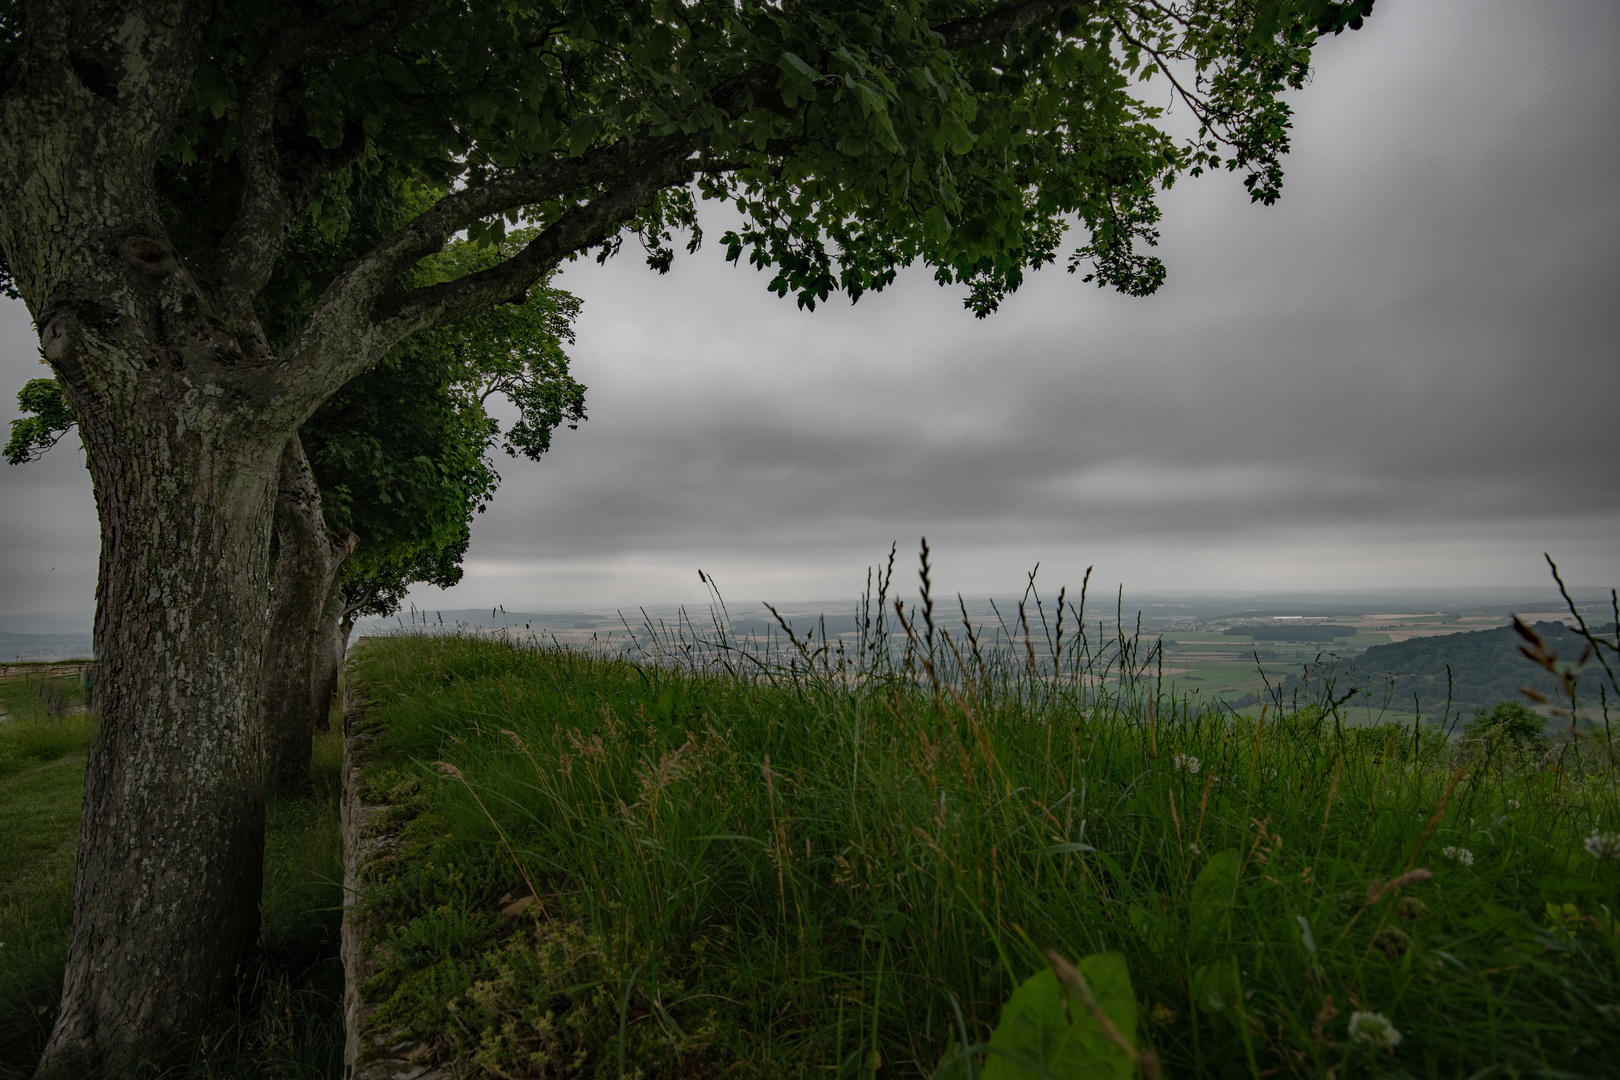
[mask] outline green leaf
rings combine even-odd
[[[569,156],[578,156],[588,149],[597,136],[600,130],[600,124],[595,116],[585,116],[571,125],[568,133],[569,151]]]
[[[1108,1037],[1084,1005],[1068,996],[1049,968],[1023,982],[1004,1005],[1000,1023],[987,1044],[992,1052],[981,1074],[983,1080],[1035,1080],[1045,1074],[1065,1080],[1076,1077],[1106,1079],[1135,1077],[1137,1068],[1128,1054]],[[1137,1005],[1124,958],[1118,953],[1103,953],[1084,958],[1074,966],[1086,978],[1101,1011],[1134,1046],[1137,1021]]]
[[[1235,959],[1227,958],[1195,968],[1191,982],[1190,993],[1194,1004],[1199,1010],[1219,1013],[1231,1010],[1236,1013],[1241,1011],[1241,987],[1237,965]]]
[[[1061,989],[1055,974],[1049,969],[1044,969],[1027,980],[1016,989],[1003,1007],[1000,1021],[989,1042],[989,1046],[1019,1057],[1026,1058],[1044,1067],[1062,1053],[1070,1032]],[[986,1063],[982,1080],[1025,1080],[1037,1074],[1002,1057],[992,1056]]]
[[[17,394],[18,411],[26,415],[11,422],[11,436],[4,449],[4,456],[8,463],[15,465],[35,460],[59,441],[76,424],[76,419],[55,378],[29,380]]]
[[[1143,941],[1156,953],[1167,953],[1169,949],[1169,933],[1163,915],[1133,904],[1128,911],[1131,924]]]
[[[951,150],[958,155],[966,155],[971,151],[977,139],[967,128],[953,119],[942,125],[942,132]]]
[[[1083,958],[1074,965],[1089,984],[1100,1010],[1113,1024],[1123,1038],[1133,1046],[1137,1045],[1138,1007],[1125,956],[1116,952],[1104,952]],[[1070,1009],[1080,1046],[1089,1051],[1089,1055],[1081,1060],[1089,1064],[1087,1071],[1071,1071],[1061,1076],[1132,1077],[1138,1072],[1129,1055],[1109,1038],[1082,1004],[1071,998]]]
[[[874,119],[880,142],[884,147],[894,153],[900,153],[901,146],[887,110],[880,104],[874,111]]]
[[[782,68],[785,72],[796,73],[812,84],[820,79],[819,74],[795,53],[785,50],[778,62],[778,66]]]
[[[1226,914],[1236,893],[1241,867],[1241,857],[1235,849],[1227,849],[1212,856],[1194,881],[1189,902],[1189,952],[1195,959],[1216,940],[1224,923]]]

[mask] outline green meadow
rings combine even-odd
[[[1592,1076],[1608,1074],[1620,1049],[1620,810],[1614,746],[1591,732],[1542,744],[1487,730],[1451,740],[1425,724],[1347,724],[1330,700],[1235,712],[1171,688],[1153,648],[1123,636],[1098,642],[1043,619],[1012,649],[934,630],[931,608],[887,610],[879,598],[857,640],[796,639],[763,655],[688,623],[645,629],[621,656],[452,634],[370,638],[358,648],[353,672],[381,751],[365,776],[366,798],[388,804],[406,847],[374,869],[364,891],[384,969],[362,992],[380,1006],[372,1025],[469,1075],[504,1077],[1411,1076]],[[1058,992],[1063,960],[1079,963],[1131,1054],[1113,1056],[1079,991]]]
[[[1061,624],[1035,600],[1010,629],[940,628],[929,605],[895,608],[880,594],[852,636],[733,641],[726,618],[639,627],[612,651],[439,631],[365,639],[349,669],[372,743],[362,787],[405,843],[371,868],[361,894],[383,969],[361,992],[378,1007],[370,1026],[460,1076],[622,1078],[753,1076],[1017,1080],[1082,1077],[1578,1077],[1611,1075],[1620,1045],[1620,750],[1602,727],[1552,739],[1506,728],[1447,735],[1428,724],[1345,714],[1330,700],[1227,709],[1153,642]],[[341,1073],[339,737],[320,735],[310,782],[272,794],[267,842],[263,958],[234,1009],[129,1066],[131,1077],[338,1077]],[[77,678],[0,681],[0,979],[0,1077],[27,1077],[53,1021],[65,950],[84,759],[95,729]]]

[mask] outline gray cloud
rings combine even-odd
[[[993,318],[978,323],[920,270],[884,293],[806,313],[764,291],[766,276],[726,264],[712,244],[659,278],[628,253],[606,265],[572,264],[561,283],[584,297],[575,373],[590,386],[590,422],[561,436],[543,462],[502,461],[503,490],[475,527],[466,583],[447,596],[422,591],[424,604],[552,607],[700,599],[699,564],[742,599],[849,595],[892,538],[931,537],[947,588],[1006,591],[1035,560],[1071,582],[1089,565],[1129,588],[1290,588],[1541,583],[1540,551],[1553,549],[1581,582],[1620,581],[1620,490],[1612,470],[1620,333],[1620,145],[1606,135],[1620,101],[1620,11],[1607,2],[1437,2],[1382,6],[1364,31],[1324,43],[1313,83],[1295,98],[1298,124],[1283,202],[1254,208],[1233,176],[1187,181],[1165,197],[1166,288],[1146,301],[1100,292],[1059,271],[1042,271]],[[36,465],[30,481],[0,470],[6,505],[23,498],[31,521],[0,525],[8,550],[69,552],[93,575],[86,485]],[[28,375],[8,346],[0,395]],[[14,575],[1,579],[0,609],[22,607]],[[706,218],[712,236],[727,220],[718,208]]]

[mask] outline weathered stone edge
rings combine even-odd
[[[367,802],[361,797],[363,768],[375,758],[378,735],[366,722],[366,702],[351,668],[346,682],[343,710],[344,757],[341,814],[344,872],[344,912],[341,931],[341,955],[345,972],[344,1015],[345,1033],[344,1080],[451,1080],[452,1070],[423,1063],[427,1047],[407,1041],[395,1041],[400,1033],[368,1031],[369,1020],[379,1006],[365,1002],[359,989],[380,971],[381,963],[366,940],[369,928],[361,900],[366,867],[373,861],[393,854],[401,848],[397,827],[387,824],[388,805]]]

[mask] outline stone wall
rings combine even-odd
[[[345,906],[341,937],[341,953],[345,971],[344,1017],[345,1021],[344,1080],[449,1080],[453,1071],[426,1063],[427,1048],[404,1039],[403,1033],[369,1030],[368,1023],[377,1006],[364,1001],[360,988],[376,974],[380,966],[375,943],[369,940],[364,894],[368,866],[393,858],[401,847],[396,827],[389,825],[388,805],[368,802],[362,797],[362,771],[375,749],[378,734],[368,728],[364,701],[352,678],[346,680],[343,714],[344,736],[344,776],[341,818],[344,859]]]

